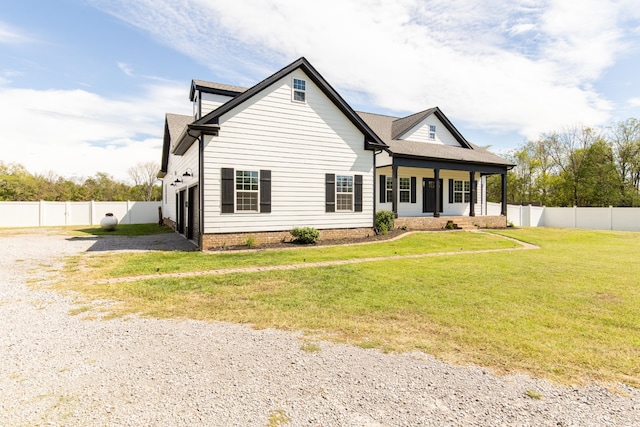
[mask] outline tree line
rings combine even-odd
[[[161,200],[162,195],[157,176],[160,166],[154,162],[140,163],[128,169],[128,174],[135,185],[130,185],[116,180],[108,174],[103,172],[98,172],[93,176],[81,180],[67,179],[50,172],[45,174],[31,174],[23,165],[12,163],[8,164],[0,161],[0,201],[86,201],[90,200],[99,201],[154,201]]]
[[[515,204],[530,204],[548,206],[566,206],[595,207],[618,206],[623,207],[640,206],[640,120],[633,118],[610,125],[600,131],[586,126],[575,126],[559,131],[544,133],[535,141],[527,141],[507,157],[517,166],[507,173],[507,202]],[[488,199],[492,201],[500,201],[500,176],[491,176],[488,181]]]

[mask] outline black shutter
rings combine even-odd
[[[260,213],[271,213],[271,170],[260,170]]]
[[[410,202],[412,203],[416,203],[416,191],[417,182],[416,177],[411,177],[411,181],[410,198]]]
[[[363,175],[354,175],[354,212],[363,212]]]
[[[222,180],[221,193],[221,213],[234,213],[234,168],[222,168],[221,173]]]
[[[453,203],[454,201],[454,181],[453,179],[449,179],[449,203]]]
[[[325,212],[335,212],[335,174],[325,174],[325,200],[326,198]]]
[[[384,175],[380,175],[379,180],[379,195],[380,203],[386,203],[386,176]]]

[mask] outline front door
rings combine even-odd
[[[423,178],[423,213],[434,213],[435,211],[436,192],[435,179],[433,178]],[[442,192],[443,180],[441,179],[439,180],[440,188],[439,207],[440,207],[439,211],[443,213],[443,190]]]

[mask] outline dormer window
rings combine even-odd
[[[429,139],[434,140],[435,140],[436,134],[436,126],[434,125],[429,125]]]
[[[306,102],[306,81],[301,79],[293,78],[293,92],[292,97],[293,101],[300,102]]]

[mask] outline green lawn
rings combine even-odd
[[[486,249],[503,249],[520,247],[519,244],[489,234],[469,233],[432,232],[411,234],[399,240],[374,243],[368,245],[312,247],[295,249],[222,253],[182,252],[151,252],[135,254],[130,253],[86,256],[78,257],[84,268],[79,272],[85,280],[90,273],[93,278],[108,277],[123,277],[163,273],[201,271],[232,268],[283,265],[319,262],[349,259],[358,259],[404,255],[428,254],[458,251],[474,251]]]
[[[122,302],[119,313],[138,312],[144,315],[249,323],[256,327],[306,331],[311,339],[330,339],[391,351],[423,351],[447,361],[485,366],[499,373],[523,372],[568,383],[621,382],[640,387],[640,234],[632,233],[533,228],[495,232],[541,246],[540,250],[477,253],[387,261],[285,271],[157,279],[118,284],[87,285],[78,280],[67,280],[64,286],[84,292],[91,298],[111,298]],[[144,264],[167,271],[188,271],[240,266],[285,264],[298,260],[340,259],[435,251],[480,250],[513,243],[477,233],[427,233],[380,245],[215,255],[181,253],[137,255],[91,257],[89,276],[104,277],[146,273]]]

